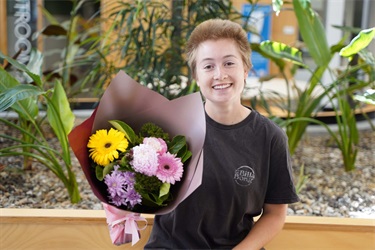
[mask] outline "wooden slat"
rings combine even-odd
[[[1,51],[5,54],[7,54],[8,53],[7,48],[7,13],[6,11],[7,1],[0,0],[0,41],[0,51]]]
[[[106,222],[104,210],[71,210],[49,209],[0,209],[0,249],[4,250],[27,249],[32,250],[47,249],[51,250],[66,249],[78,249],[82,250],[97,249],[119,249],[119,247],[112,244]],[[128,249],[141,250],[146,243],[150,234],[153,222],[153,217],[149,215],[144,215],[148,222],[147,228],[141,231],[141,240],[131,248],[131,244],[127,244],[121,249]]]
[[[37,0],[37,31],[40,31],[44,27],[43,18],[42,8],[44,7],[44,0]],[[44,50],[44,45],[43,38],[44,37],[40,36],[37,39],[37,48],[38,50],[43,52]]]
[[[343,250],[351,250],[356,249],[367,250],[371,250],[375,249],[375,219],[362,219],[346,218],[324,217],[308,217],[302,216],[300,217],[288,217],[285,225],[281,233],[271,242],[266,247],[267,250],[276,250],[280,249],[297,250],[303,249],[308,250],[324,249],[325,250],[334,250],[338,249]]]
[[[105,219],[105,214],[103,210],[72,210],[50,209],[0,209],[0,249],[49,249],[53,250],[62,249],[119,249],[111,243]],[[266,250],[277,250],[281,249],[296,250],[304,249],[345,250],[353,249],[370,250],[375,249],[375,219],[365,219],[303,216],[288,216],[282,232],[270,243],[266,246]],[[141,232],[141,239],[133,248],[130,244],[122,245],[121,249],[143,249],[151,232],[153,221],[153,215],[143,215],[148,221],[148,227]]]

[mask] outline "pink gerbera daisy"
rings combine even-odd
[[[183,174],[183,165],[180,158],[176,157],[172,154],[168,152],[166,152],[158,157],[158,160],[159,164],[156,172],[156,176],[163,182],[166,183],[175,184],[175,181],[180,181]]]

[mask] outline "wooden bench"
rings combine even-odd
[[[0,249],[4,250],[9,249],[47,249],[51,250],[60,249],[142,249],[148,238],[153,224],[153,215],[144,215],[148,222],[147,228],[141,232],[141,240],[132,248],[130,243],[119,247],[112,245],[106,223],[104,210],[71,210],[49,209],[0,209]],[[375,249],[375,219],[336,218],[326,217],[288,216],[283,230],[271,243],[266,246],[267,250],[279,249],[298,250],[304,249],[325,250],[350,250],[354,249],[369,250]]]

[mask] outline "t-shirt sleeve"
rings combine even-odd
[[[271,150],[269,172],[269,176],[266,195],[265,199],[265,203],[276,204],[288,204],[300,201],[296,192],[293,180],[292,163],[291,157],[288,145],[288,139],[286,134],[281,128],[277,127],[273,136],[271,140]]]

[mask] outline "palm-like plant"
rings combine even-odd
[[[18,123],[14,123],[6,119],[0,118],[0,122],[5,124],[20,132],[21,138],[11,136],[4,134],[0,134],[1,137],[14,142],[14,145],[6,147],[0,148],[0,157],[17,156],[24,156],[24,166],[29,167],[30,159],[34,159],[40,162],[51,170],[64,184],[69,194],[72,204],[81,200],[75,175],[72,169],[72,165],[67,135],[73,127],[74,121],[74,116],[71,110],[66,94],[62,85],[58,80],[52,88],[45,89],[44,83],[40,75],[41,69],[37,67],[33,69],[33,73],[29,68],[13,59],[4,55],[0,51],[0,58],[5,59],[15,68],[24,74],[26,81],[21,83],[0,66],[0,112],[10,108],[18,114]],[[46,134],[43,128],[46,121],[52,129],[59,142],[60,149],[54,148],[46,138]],[[42,57],[40,53],[34,51],[31,60],[34,66],[41,65],[40,61]],[[40,104],[45,105],[46,114],[44,116],[39,108]]]
[[[286,111],[287,115],[286,121],[277,119],[280,125],[285,127],[288,136],[290,149],[293,154],[309,123],[317,123],[325,127],[332,136],[341,150],[346,171],[354,170],[357,150],[358,138],[354,108],[348,104],[347,96],[351,96],[357,91],[368,88],[374,88],[375,70],[374,56],[364,49],[371,41],[375,35],[375,28],[362,31],[346,46],[343,39],[333,46],[329,47],[325,35],[325,31],[319,17],[311,7],[309,0],[293,0],[293,5],[303,40],[316,65],[314,70],[304,64],[299,50],[277,42],[265,41],[258,45],[252,45],[253,49],[257,51],[274,62],[278,67],[288,86],[292,85],[286,76],[285,60],[290,61],[296,65],[291,69],[291,76],[295,71],[295,67],[303,67],[310,72],[311,76],[305,89],[296,88],[298,95],[293,104],[289,95],[283,107]],[[332,56],[337,53],[351,60],[354,55],[358,55],[359,59],[356,65],[348,64],[344,71],[337,71],[334,82],[328,84],[322,84],[323,73],[327,71],[334,72],[329,66]],[[326,104],[327,100],[333,106],[338,127],[338,134],[334,133],[327,125],[312,117]],[[352,77],[360,72],[365,76],[361,78]],[[282,3],[279,2],[275,8],[280,10]],[[315,94],[318,88],[321,90],[319,94]]]

